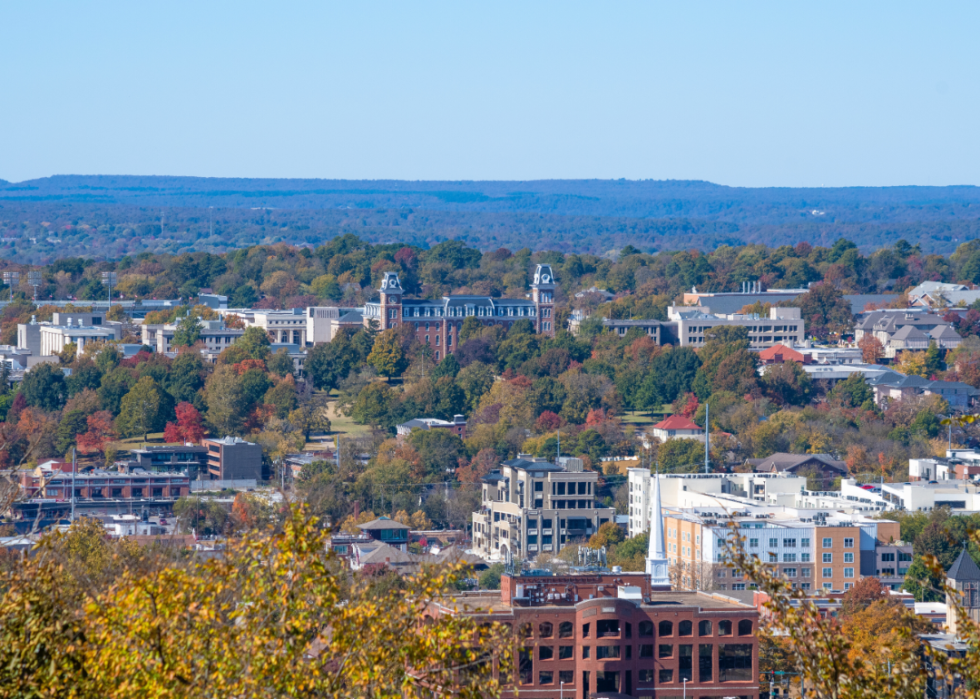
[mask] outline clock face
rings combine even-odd
[[[546,274],[542,275],[542,280],[544,283],[548,283],[550,280],[550,275]]]

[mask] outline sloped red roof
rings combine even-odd
[[[805,361],[804,355],[796,351],[791,348],[781,344],[776,344],[759,352],[759,357],[761,361],[781,359],[783,361],[792,361],[802,363]]]
[[[680,415],[673,415],[654,425],[652,429],[675,430],[696,430],[700,431],[702,428],[691,420]]]

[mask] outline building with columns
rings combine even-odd
[[[507,330],[518,320],[529,320],[537,333],[553,337],[555,333],[554,318],[554,301],[555,279],[550,264],[539,264],[535,270],[530,299],[506,299],[478,296],[446,296],[438,300],[405,298],[397,272],[385,273],[379,292],[380,300],[365,304],[363,322],[367,328],[375,324],[379,330],[393,329],[401,325],[413,325],[418,340],[433,349],[433,359],[438,360],[454,352],[459,343],[458,334],[466,317],[474,317],[484,326],[498,325]]]

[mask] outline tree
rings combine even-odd
[[[436,366],[433,370],[431,375],[434,380],[447,376],[451,378],[455,379],[461,370],[459,363],[453,354],[447,354]]]
[[[128,437],[142,435],[144,440],[150,431],[163,431],[168,414],[172,411],[172,400],[151,377],[145,376],[139,380],[121,401],[119,415],[116,423],[120,433]]]
[[[592,548],[606,547],[608,548],[623,541],[625,537],[621,528],[613,522],[606,522],[600,526],[596,533],[590,538],[588,545]]]
[[[78,434],[78,449],[83,453],[97,453],[106,454],[109,444],[117,440],[118,435],[113,424],[112,415],[106,411],[99,411],[87,417],[88,430],[83,434]]]
[[[328,433],[331,429],[331,423],[323,406],[313,402],[306,402],[287,415],[287,420],[293,429],[299,431],[303,434],[304,440],[308,441],[312,433]]]
[[[75,445],[76,441],[77,435],[87,430],[87,416],[85,412],[81,410],[72,410],[64,413],[56,431],[55,443],[59,453],[66,454]]]
[[[843,296],[842,292],[831,283],[823,282],[811,286],[808,292],[794,300],[792,304],[800,308],[801,317],[805,322],[808,333],[820,339],[826,339],[831,335],[839,335],[851,330],[853,323],[853,316],[850,304]]]
[[[896,365],[897,370],[907,375],[917,375],[923,377],[927,376],[925,352],[903,351],[898,357]]]
[[[177,404],[175,410],[176,422],[167,422],[164,432],[164,438],[167,443],[197,444],[204,438],[205,432],[202,415],[192,404],[185,401]]]
[[[266,363],[269,372],[277,375],[283,377],[294,374],[294,363],[286,348],[281,348],[270,357]]]
[[[466,450],[461,438],[445,429],[422,430],[418,429],[413,430],[407,441],[413,446],[420,456],[422,470],[414,475],[424,482],[448,480],[450,474],[454,473],[459,464],[460,459],[466,456]]]
[[[250,406],[245,396],[241,382],[235,369],[231,366],[219,366],[209,378],[204,389],[205,399],[208,408],[207,415],[207,420],[218,435],[225,436],[239,433]]]
[[[178,520],[181,531],[188,533],[192,532],[205,536],[213,536],[223,534],[229,517],[227,510],[214,500],[197,497],[181,497],[173,504],[174,515]]]
[[[64,374],[59,367],[51,363],[46,362],[37,365],[25,374],[20,391],[29,406],[48,411],[59,410],[69,396]]]
[[[372,350],[366,361],[382,376],[391,377],[400,374],[404,369],[405,360],[401,344],[394,330],[385,330],[376,337]]]
[[[189,312],[178,321],[171,344],[177,347],[191,347],[201,339],[202,326],[198,318],[195,314]]]
[[[766,371],[762,378],[763,389],[768,397],[778,404],[783,405],[806,405],[813,396],[813,387],[811,378],[797,362],[784,362],[766,367]]]
[[[194,403],[199,406],[203,406],[199,392],[204,385],[207,368],[200,354],[196,352],[182,352],[172,361],[164,383],[166,389],[177,401]]]
[[[331,342],[318,344],[308,351],[308,355],[304,368],[306,375],[317,389],[328,390],[337,388],[342,380],[347,378],[351,371],[360,362],[359,353],[350,336],[345,332],[340,332]]]
[[[837,383],[828,395],[828,400],[848,408],[874,409],[874,392],[867,384],[863,374],[856,372],[851,374],[845,379]]]
[[[931,340],[924,356],[925,374],[928,377],[936,376],[946,369],[943,359],[943,351],[941,351],[935,341]]]
[[[479,451],[469,462],[464,465],[460,465],[456,470],[457,479],[462,483],[467,483],[476,484],[480,483],[482,478],[489,474],[492,470],[499,467],[500,463],[500,457],[494,449],[484,448]]]
[[[504,564],[500,563],[493,563],[479,575],[479,588],[483,590],[499,590],[502,576],[505,570]]]
[[[869,364],[875,364],[884,356],[884,348],[880,340],[870,333],[866,333],[858,343],[858,347],[862,350],[862,361]]]
[[[290,375],[286,375],[289,377],[279,381],[275,386],[267,390],[263,400],[265,404],[273,406],[275,416],[280,419],[285,419],[297,406],[297,397],[295,383]]]

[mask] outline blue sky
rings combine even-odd
[[[975,39],[980,3],[822,2],[735,3],[357,2],[22,2],[0,3],[0,178],[15,181],[55,174],[101,174],[420,179],[520,179],[565,178],[702,179],[729,185],[766,186],[980,184],[980,43]]]

